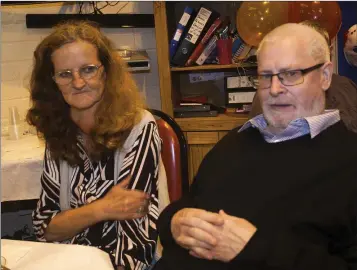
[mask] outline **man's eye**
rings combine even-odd
[[[259,75],[259,79],[264,80],[270,80],[271,76],[272,75],[265,74],[267,75]]]
[[[56,75],[60,78],[70,78],[72,77],[72,73],[69,71],[62,71],[64,72],[60,72]]]
[[[294,77],[298,75],[298,72],[296,71],[286,71],[285,73],[284,71],[284,76],[287,77]]]

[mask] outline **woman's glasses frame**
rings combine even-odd
[[[70,84],[73,81],[74,77],[74,72],[78,72],[79,76],[85,81],[87,81],[93,78],[97,75],[99,70],[103,65],[101,63],[100,65],[90,64],[91,65],[86,65],[79,68],[70,70],[70,69],[66,70],[62,70],[55,73],[52,77],[52,78],[56,83],[57,84],[62,86]]]

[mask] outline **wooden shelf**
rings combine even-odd
[[[229,69],[246,68],[255,68],[256,66],[255,64],[247,63],[241,63],[243,64],[238,64],[220,65],[216,64],[208,65],[197,66],[183,67],[171,67],[171,71],[176,72],[192,71],[207,70]]]
[[[244,124],[248,119],[248,114],[220,114],[216,117],[206,117],[184,118],[175,118],[175,120],[179,125],[184,132],[193,131],[227,131]]]

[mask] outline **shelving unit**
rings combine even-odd
[[[209,70],[217,70],[230,69],[247,68],[251,68],[255,67],[255,65],[248,63],[241,63],[243,64],[239,64],[219,65],[205,65],[199,66],[179,67],[171,67],[171,71],[176,72],[194,71]]]
[[[234,71],[255,68],[256,66],[250,63],[246,63],[223,65],[208,65],[184,67],[171,67],[169,60],[169,40],[173,34],[172,30],[176,28],[176,23],[173,18],[173,11],[172,6],[168,9],[167,5],[184,5],[184,3],[169,3],[156,1],[154,4],[154,14],[156,37],[160,87],[162,110],[173,117],[173,109],[177,93],[180,89],[180,76],[187,73],[216,72]],[[182,118],[174,118],[184,132],[188,142],[189,148],[189,177],[191,182],[199,166],[203,158],[212,148],[227,132],[236,127],[244,124],[248,118],[246,114],[236,115],[220,114],[216,117]]]
[[[247,118],[247,114],[220,114],[216,117],[206,117],[184,118],[176,118],[175,120],[185,132],[198,131],[200,132],[205,131],[228,131],[238,126],[242,125],[246,122]]]

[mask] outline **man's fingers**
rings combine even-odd
[[[211,246],[215,246],[217,243],[217,239],[213,236],[205,231],[200,229],[196,227],[189,227],[187,230],[187,234],[192,237],[199,241],[209,244]]]
[[[200,218],[196,217],[180,217],[179,219],[180,223],[187,226],[196,228],[201,230],[215,237],[217,237],[220,235],[220,231],[218,229],[215,225],[213,225],[205,220],[201,220]]]
[[[219,212],[219,214],[223,216],[224,217],[228,216],[224,211],[222,208]]]
[[[188,236],[181,236],[177,238],[177,242],[182,246],[183,246],[188,249],[192,249],[194,247],[199,247],[207,249],[213,248],[214,247],[205,242],[197,240],[198,239]]]
[[[189,253],[190,255],[200,259],[203,259],[203,257],[202,257],[197,254],[192,250],[190,250]]]
[[[215,225],[220,226],[224,224],[224,220],[221,215],[211,212],[203,210],[202,210],[195,209],[191,211],[189,210],[185,216],[189,217],[190,216],[196,217],[204,220]]]
[[[190,250],[190,255],[191,253],[196,255],[195,257],[207,259],[208,260],[212,260],[213,258],[212,252],[207,249],[198,247],[195,247]]]

